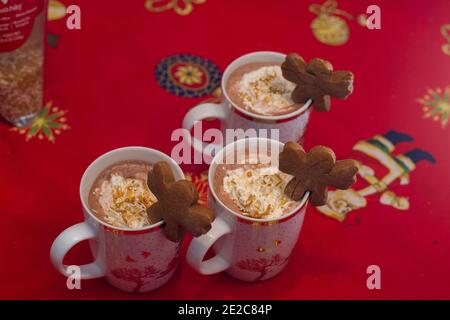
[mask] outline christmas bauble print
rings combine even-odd
[[[345,44],[349,38],[349,28],[345,20],[339,17],[328,15],[321,15],[314,19],[311,24],[311,28],[316,39],[322,43],[329,45],[337,46]]]

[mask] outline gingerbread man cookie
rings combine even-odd
[[[320,206],[326,204],[328,188],[328,186],[333,186],[338,189],[348,189],[356,180],[356,173],[358,172],[357,161],[349,159],[336,161],[335,153],[329,148],[322,146],[313,147],[307,154],[299,144],[293,142],[287,142],[279,156],[279,170],[294,176],[285,187],[285,194],[294,200],[299,201],[307,190],[310,192],[310,201],[313,206]]]
[[[158,201],[148,208],[147,211],[150,223],[155,223],[163,219],[165,223],[164,231],[168,239],[174,242],[182,241],[185,231],[189,232],[195,237],[205,234],[211,228],[211,224],[214,219],[214,214],[212,210],[197,203],[199,197],[198,192],[193,184],[186,180],[175,181],[171,168],[166,162],[162,161],[155,164],[152,170],[148,175],[148,185],[150,189],[156,197]]]
[[[296,84],[297,86],[292,93],[291,97],[295,103],[304,103],[310,98],[312,99],[316,110],[322,112],[329,111],[331,106],[330,101],[330,96],[340,99],[345,99],[352,93],[354,76],[352,72],[348,71],[333,71],[333,67],[330,62],[317,58],[313,59],[306,63],[302,57],[295,53],[289,53],[281,67],[284,78]]]

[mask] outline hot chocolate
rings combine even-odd
[[[295,88],[295,84],[283,78],[280,63],[270,62],[254,62],[241,66],[232,72],[226,84],[226,90],[231,101],[239,107],[253,113],[260,115],[273,116],[287,114],[299,109],[302,105],[294,103],[291,97],[292,92]]]
[[[243,163],[235,164],[222,164],[218,165],[215,172],[213,184],[216,194],[225,206],[238,213],[254,218],[264,219],[271,218],[277,218],[291,211],[300,203],[293,201],[284,194],[284,189],[289,180],[293,177],[278,170],[278,167],[271,164],[262,163],[258,158],[249,156]]]
[[[117,227],[138,228],[144,227],[150,225],[147,215],[147,208],[157,201],[156,197],[152,194],[147,185],[147,178],[148,174],[152,169],[152,164],[141,161],[123,161],[115,164],[107,168],[98,176],[90,190],[88,202],[91,210],[97,217],[107,223]]]

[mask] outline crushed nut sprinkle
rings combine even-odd
[[[96,190],[100,196],[99,201],[106,215],[105,219],[113,225],[122,227],[139,228],[149,225],[146,209],[158,200],[155,197],[148,188],[146,182],[140,179],[130,178],[125,178],[117,174],[112,174],[110,180],[104,181],[101,187]]]
[[[256,218],[271,218],[278,217],[291,209],[295,203],[286,196],[283,191],[291,176],[279,171],[277,167],[259,167],[257,168],[247,169],[239,168],[227,171],[226,175],[223,180],[223,189],[229,196],[243,214]]]
[[[281,111],[294,103],[290,97],[295,85],[283,78],[280,66],[275,65],[273,66],[265,66],[244,74],[239,84],[239,95],[247,107],[259,113],[266,114],[273,112]]]

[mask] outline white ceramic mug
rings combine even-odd
[[[167,239],[162,229],[163,221],[143,228],[135,229],[116,227],[108,224],[98,218],[93,214],[88,205],[88,198],[90,190],[97,176],[106,168],[118,162],[128,160],[135,160],[153,163],[160,161],[167,161],[170,165],[176,179],[184,179],[184,175],[180,167],[170,157],[156,150],[142,147],[126,147],[111,151],[97,158],[86,170],[81,180],[80,187],[80,195],[85,221],[74,225],[65,230],[54,240],[50,252],[51,260],[56,269],[62,274],[68,276],[67,266],[63,264],[63,260],[68,251],[78,243],[85,240],[89,240],[90,248],[94,259],[92,263],[79,266],[81,271],[81,279],[90,279],[103,277],[116,288],[129,292],[144,292],[153,290],[165,284],[172,276],[176,269],[179,260],[181,244],[172,242]]]
[[[227,81],[234,70],[243,65],[255,62],[265,62],[270,61],[276,63],[281,63],[285,61],[286,54],[276,52],[264,51],[246,54],[236,59],[226,68],[222,78],[221,86],[223,98],[221,103],[217,104],[213,103],[203,103],[189,110],[183,120],[183,128],[189,132],[197,122],[206,119],[216,118],[220,120],[223,134],[226,129],[254,129],[258,132],[259,129],[266,129],[269,135],[271,129],[279,129],[279,140],[284,143],[288,141],[292,141],[301,142],[303,136],[310,118],[311,109],[310,107],[312,102],[310,98],[301,108],[287,114],[272,116],[255,114],[238,106],[231,101],[226,90]],[[188,140],[196,151],[207,156],[211,156],[212,148],[206,148],[206,144],[189,134]],[[268,138],[274,138],[267,135]]]
[[[234,147],[237,152],[245,152],[246,142],[268,143],[273,150],[282,150],[283,143],[271,139],[259,138],[241,139],[230,144],[216,154],[212,162],[208,173],[209,188],[208,201],[216,216],[211,229],[208,233],[198,238],[194,238],[190,244],[187,254],[187,260],[190,266],[200,273],[206,275],[218,273],[223,271],[238,279],[246,281],[257,281],[269,279],[280,273],[286,265],[293,249],[296,244],[303,224],[309,193],[307,192],[292,211],[274,219],[256,219],[236,213],[225,206],[217,195],[213,186],[215,171],[220,160],[225,155],[232,153]],[[206,254],[210,248],[214,248],[215,256],[205,261],[204,260]]]

